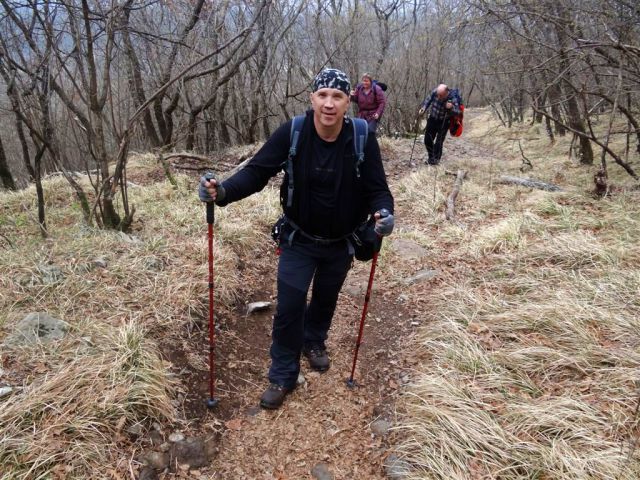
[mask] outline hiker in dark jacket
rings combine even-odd
[[[440,84],[421,105],[419,112],[420,116],[430,108],[429,114],[425,131],[424,141],[428,156],[426,163],[430,165],[437,165],[441,160],[443,144],[448,130],[450,116],[460,114],[460,108],[459,101],[446,84]]]
[[[387,184],[377,141],[374,135],[369,135],[365,150],[365,159],[356,172],[352,123],[345,115],[349,106],[350,81],[342,71],[326,68],[315,77],[311,99],[312,110],[307,112],[298,145],[298,153],[293,161],[293,200],[288,203],[289,188],[287,172],[281,187],[281,200],[286,220],[281,233],[277,285],[277,307],[272,330],[270,385],[261,397],[260,404],[263,408],[275,409],[281,406],[286,395],[295,388],[300,368],[300,355],[306,356],[312,369],[325,372],[330,364],[325,343],[340,291],[353,259],[353,246],[347,237],[371,214],[376,219],[375,230],[380,235],[389,235],[394,228],[393,199]],[[281,170],[288,157],[292,122],[288,121],[279,127],[247,165],[233,176],[219,184],[216,180],[201,179],[199,192],[201,201],[215,201],[219,207],[237,201],[263,189],[269,180]],[[307,293],[313,279],[312,298],[307,304]]]
[[[374,133],[376,132],[378,123],[384,111],[386,103],[386,97],[384,92],[380,86],[374,83],[371,75],[366,73],[362,76],[361,83],[357,85],[355,89],[351,91],[350,96],[352,101],[356,102],[358,109],[357,117],[366,120],[369,126],[369,130]]]

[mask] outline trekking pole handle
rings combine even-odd
[[[208,224],[213,224],[214,222],[214,203],[215,202],[211,201],[210,202],[206,202],[206,219]],[[215,176],[212,172],[209,172],[205,173],[204,178],[208,181],[215,180]]]

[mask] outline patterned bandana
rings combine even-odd
[[[313,92],[323,88],[332,88],[340,90],[348,96],[350,95],[351,85],[347,75],[342,71],[335,69],[323,69],[316,77],[313,84]]]

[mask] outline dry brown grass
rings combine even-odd
[[[35,223],[35,189],[0,194],[0,233],[11,241],[0,245],[0,341],[13,330],[16,322],[30,311],[46,311],[72,325],[70,334],[61,342],[23,347],[1,347],[0,361],[5,371],[1,380],[19,387],[0,407],[0,479],[65,478],[108,478],[111,471],[129,474],[134,439],[125,430],[138,421],[146,431],[155,421],[168,423],[178,420],[168,364],[161,360],[154,339],[189,331],[205,317],[207,301],[206,228],[204,209],[196,194],[196,179],[177,174],[178,188],[164,182],[129,188],[130,201],[138,208],[131,235],[97,229],[83,225],[81,214],[65,181],[57,176],[44,182],[50,238],[42,241]],[[220,314],[232,308],[245,287],[237,274],[238,265],[260,252],[278,211],[278,194],[269,187],[264,192],[224,209],[216,209],[215,242],[216,300]],[[138,156],[131,166],[132,172],[159,172],[151,156]],[[64,276],[50,285],[42,281],[42,268],[48,265],[58,265]],[[107,268],[94,266],[94,259],[106,260]]]
[[[400,197],[418,203],[411,208],[424,213],[425,223],[436,229],[443,255],[470,266],[430,292],[429,323],[421,330],[417,355],[423,360],[418,378],[402,399],[401,450],[414,465],[410,479],[635,479],[640,477],[640,452],[628,457],[637,434],[638,419],[633,416],[639,393],[640,369],[640,276],[637,270],[640,257],[640,195],[635,189],[618,190],[610,200],[595,200],[589,195],[593,170],[578,168],[558,155],[567,151],[561,142],[544,150],[545,161],[538,161],[531,175],[543,180],[560,182],[568,192],[557,194],[492,184],[491,177],[504,172],[518,174],[519,154],[510,156],[511,136],[523,134],[531,156],[543,156],[543,143],[529,126],[505,134],[487,114],[479,115],[468,134],[478,140],[490,135],[495,161],[456,160],[472,170],[462,194],[464,230],[446,226],[433,201],[433,183],[426,169],[408,180]],[[633,183],[618,171],[611,175],[622,188]]]
[[[119,460],[119,449],[129,443],[124,429],[134,424],[152,421],[170,421],[175,417],[170,397],[170,383],[154,346],[146,337],[146,332],[132,321],[112,332],[104,332],[100,326],[92,333],[85,331],[90,336],[68,341],[51,349],[41,346],[35,354],[42,369],[48,369],[50,373],[36,378],[19,393],[4,402],[0,417],[0,462],[4,478],[49,478],[52,474],[60,478],[93,478],[107,476],[96,472],[103,466],[116,464]],[[32,364],[34,351],[9,353],[30,355]]]

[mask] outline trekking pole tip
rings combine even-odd
[[[346,383],[347,387],[352,389],[356,387],[357,385],[354,379],[352,378],[350,378],[346,380]]]
[[[214,398],[208,398],[206,402],[207,409],[211,410],[217,407],[219,403],[219,400]]]

